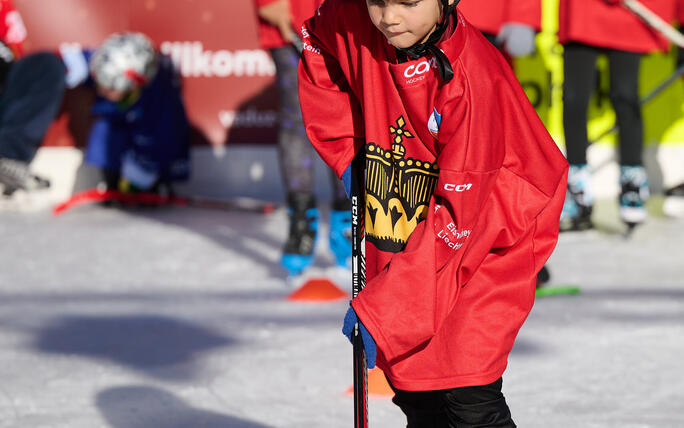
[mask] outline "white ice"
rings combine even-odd
[[[277,262],[286,230],[286,215],[282,209],[269,216],[183,208],[127,211],[83,206],[54,219],[48,212],[0,212],[0,428],[259,428],[339,428],[352,426],[352,399],[344,393],[351,384],[351,347],[339,331],[347,301],[322,304],[293,303],[285,299],[297,284],[287,284]],[[525,428],[684,427],[684,221],[653,217],[628,240],[622,239],[614,208],[609,203],[600,216],[599,231],[564,234],[549,264],[555,285],[580,285],[581,295],[540,298],[520,334],[504,379],[504,391],[518,425]],[[404,416],[387,398],[370,401],[370,427],[404,427]],[[324,239],[320,239],[315,274],[330,274],[344,290],[349,287],[348,272],[332,268]]]

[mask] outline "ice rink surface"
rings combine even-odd
[[[351,384],[351,347],[339,331],[348,302],[317,304],[286,301],[296,284],[287,283],[277,261],[287,227],[285,211],[264,215],[182,208],[126,211],[83,206],[54,219],[47,210],[29,213],[0,210],[0,428],[310,428],[352,428],[352,399],[344,393]],[[579,285],[581,295],[539,298],[520,334],[504,378],[504,390],[517,424],[523,428],[684,427],[684,220],[653,218],[625,241],[609,208],[597,231],[563,234],[549,264],[555,285]],[[404,416],[387,398],[370,401],[370,427],[404,427]],[[319,239],[317,265],[311,275],[331,275],[345,291],[349,287],[348,271],[332,268],[324,239]]]

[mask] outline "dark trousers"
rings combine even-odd
[[[587,114],[590,98],[596,84],[596,72],[595,65],[599,54],[603,53],[607,55],[609,63],[610,90],[609,97],[615,111],[619,130],[619,160],[622,165],[642,165],[643,126],[638,88],[641,55],[637,53],[603,49],[578,43],[570,43],[564,47],[563,121],[567,148],[567,159],[570,164],[587,164],[586,151],[588,146],[587,123]]]
[[[61,61],[56,55],[48,53],[39,53],[24,57],[12,65],[7,77],[4,88],[0,96],[0,156],[26,162],[31,162],[49,126],[59,109],[64,91],[65,68]]]
[[[284,184],[287,192],[291,193],[295,192],[312,194],[314,189],[314,161],[318,156],[306,135],[299,101],[297,69],[299,62],[299,55],[292,46],[285,46],[280,48],[272,49],[271,53],[275,63],[277,75],[276,80],[280,102],[280,123],[278,147],[278,153],[280,166]],[[346,200],[346,195],[341,182],[331,170],[330,176],[333,194],[333,200]]]
[[[516,427],[505,399],[501,391],[502,385],[502,379],[500,378],[489,385],[466,387],[435,391],[403,391],[392,387],[395,393],[393,401],[403,411],[407,418],[407,428],[474,428],[497,427],[512,428]]]

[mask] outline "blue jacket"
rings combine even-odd
[[[86,162],[103,169],[118,171],[125,165],[132,163],[160,180],[170,181],[187,179],[189,175],[189,154],[190,136],[189,125],[182,98],[180,76],[169,58],[161,55],[159,69],[152,81],[142,89],[139,98],[129,105],[123,105],[98,97],[92,109],[93,114],[98,117],[91,130],[85,157]],[[126,167],[122,175],[126,176]]]

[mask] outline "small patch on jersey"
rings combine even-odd
[[[430,117],[428,123],[428,128],[430,132],[434,138],[438,138],[439,133],[441,125],[442,115],[433,107],[433,112]]]

